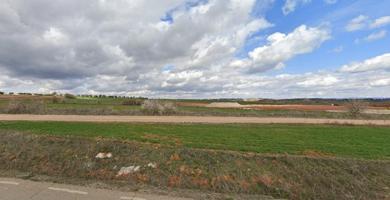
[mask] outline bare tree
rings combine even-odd
[[[365,110],[367,106],[367,103],[363,101],[355,99],[351,100],[346,104],[347,110],[350,115],[355,118],[359,116]]]

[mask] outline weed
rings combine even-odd
[[[142,105],[142,109],[146,114],[159,115],[167,115],[176,113],[177,109],[176,105],[172,102],[156,100],[145,100]]]
[[[18,101],[14,100],[16,101],[10,101],[6,110],[7,113],[12,114],[34,114],[32,113],[39,114],[45,114],[46,112],[46,104],[42,101],[28,101],[30,102],[22,101]]]

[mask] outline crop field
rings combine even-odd
[[[354,158],[381,159],[390,159],[390,127],[354,126],[330,125],[241,125],[230,124],[228,125],[192,124],[144,124],[110,123],[99,124],[95,123],[63,122],[0,122],[0,130],[17,131],[38,134],[65,136],[102,137],[117,139],[132,140],[141,142],[156,143],[164,145],[182,145],[187,147],[226,150],[276,154],[311,155],[318,155],[334,157],[338,156]]]

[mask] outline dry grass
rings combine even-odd
[[[151,100],[145,100],[142,104],[142,111],[147,114],[156,115],[168,115],[173,114],[177,112],[177,108],[175,104],[174,103],[169,101]]]
[[[37,101],[33,101],[27,102],[23,101],[13,100],[14,101],[10,101],[6,109],[6,112],[10,114],[42,114],[46,113],[46,109],[47,110],[45,102],[41,100]]]

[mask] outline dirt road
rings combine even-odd
[[[54,121],[77,122],[108,122],[149,123],[199,123],[220,124],[233,123],[264,124],[270,124],[274,123],[287,124],[340,124],[363,125],[381,125],[390,126],[390,120],[361,120],[339,119],[324,119],[302,118],[269,118],[247,117],[229,117],[207,116],[112,116],[68,115],[22,115],[0,114],[0,121]]]

